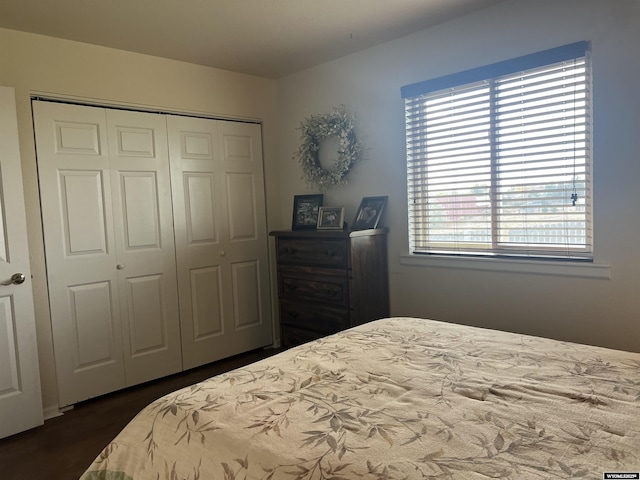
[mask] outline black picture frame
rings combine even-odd
[[[363,197],[355,217],[352,228],[354,230],[373,229],[377,227],[388,198],[387,196],[377,196],[375,197]]]
[[[343,230],[345,211],[345,207],[320,207],[318,216],[317,227],[318,230]]]
[[[292,226],[292,230],[315,230],[317,226],[319,209],[323,203],[323,194],[313,194],[309,195],[294,195]]]

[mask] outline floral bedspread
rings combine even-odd
[[[296,348],[170,394],[149,405],[108,445],[83,476],[82,480],[105,479],[135,480],[284,479],[488,479],[603,478],[603,472],[640,471],[640,354],[413,318],[393,318],[374,322]]]

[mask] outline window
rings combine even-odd
[[[405,103],[410,248],[412,253],[462,254],[543,258],[552,257],[589,260],[592,255],[590,124],[590,89],[589,42],[580,42],[476,69],[403,87],[402,93]]]

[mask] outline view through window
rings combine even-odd
[[[407,174],[408,185],[410,242],[411,253],[472,254],[589,259],[592,253],[591,240],[590,72],[587,41],[573,44],[453,75],[403,87],[406,109]]]

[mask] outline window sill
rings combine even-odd
[[[405,254],[400,256],[400,264],[405,265],[463,269],[474,270],[529,274],[576,277],[598,279],[611,279],[611,265],[590,263],[582,263],[566,261],[553,261],[485,258],[456,257],[443,255],[419,255]]]

